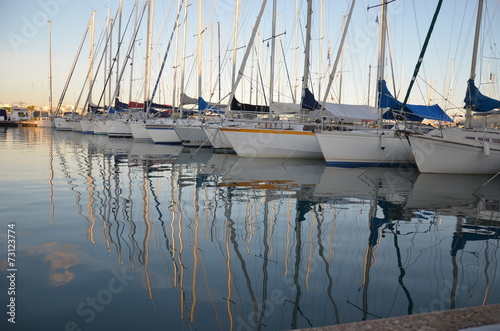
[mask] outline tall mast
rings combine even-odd
[[[199,0],[198,5],[198,22],[199,26],[198,41],[198,54],[197,58],[198,62],[198,97],[202,97],[202,35],[203,31],[202,18],[202,0]]]
[[[120,0],[119,5],[119,19],[118,24],[119,22],[118,29],[118,50],[120,50],[121,48],[121,44],[120,46],[121,40],[121,34],[122,14],[122,1],[124,0]],[[116,57],[116,66],[117,70],[116,85],[116,89],[118,89],[118,95],[121,95],[119,94],[120,88],[120,78],[118,77],[119,59],[120,55],[119,54],[120,52],[118,51]]]
[[[52,21],[48,19],[47,24],[48,22],[48,71],[49,91],[49,113],[52,114],[52,81],[51,60],[51,25]]]
[[[109,83],[108,90],[109,100],[108,98],[109,108],[114,104],[114,100],[112,100],[112,88],[111,81],[113,70],[113,53],[112,48],[113,30],[112,27],[109,31],[109,77],[107,80]],[[112,25],[113,27],[114,25],[114,19],[110,17],[110,21]]]
[[[380,0],[382,1],[381,12],[380,26],[379,45],[378,56],[377,79],[377,87],[379,82],[384,79],[384,72],[385,52],[386,36],[387,8],[387,4],[384,0]],[[382,108],[379,107],[378,112],[379,112],[377,128],[382,129]]]
[[[220,30],[220,22],[217,22],[217,26],[218,42],[218,89],[219,93],[218,94],[218,99],[220,103],[221,97],[221,52],[220,35],[221,37]]]
[[[125,58],[127,59],[131,53],[134,46],[134,42],[136,39],[138,31],[138,29],[135,29],[132,34],[131,39],[131,41],[127,50],[125,54]],[[117,68],[117,81],[121,81],[124,73],[127,66],[127,61],[124,61],[121,69]],[[116,99],[118,97],[119,93],[119,86],[116,86],[113,96],[112,100]],[[146,8],[146,4],[145,2],[142,9],[140,18],[141,22]],[[131,113],[131,109],[129,109],[129,116]],[[137,7],[136,10],[138,10]]]
[[[295,43],[294,70],[294,76],[293,97],[293,101],[295,104],[297,95],[298,80],[297,82],[298,75],[298,71],[299,45],[299,14],[300,16],[299,7],[299,0],[296,0],[296,4],[295,8],[296,12],[295,22],[296,20],[295,31]]]
[[[148,101],[150,97],[150,77],[151,61],[152,55],[151,57],[152,49],[151,51],[152,39],[153,22],[154,16],[154,0],[150,0],[148,3],[148,23],[147,34],[146,51],[145,72],[144,101]]]
[[[134,59],[135,43],[135,39],[133,39],[132,42],[132,47],[130,55],[130,61],[131,59],[130,68],[130,79],[129,98],[129,102],[132,101],[133,81],[133,67]],[[137,19],[138,13],[138,0],[135,0],[135,7],[134,28],[134,34],[137,30],[138,18]]]
[[[210,54],[209,59],[210,64],[209,69],[210,67],[209,78],[209,88],[210,92],[209,96],[211,100],[212,97],[213,77],[213,45],[214,47],[213,38],[213,23],[211,23],[210,26]]]
[[[482,17],[483,5],[483,0],[478,0],[478,8],[476,24],[475,35],[473,47],[473,50],[471,66],[470,79],[473,80],[475,79],[476,73],[477,56],[479,39],[481,21]],[[466,107],[466,119],[465,128],[470,130],[471,126],[471,120],[472,114],[471,107]]]
[[[339,91],[338,102],[341,103],[342,101],[342,90],[343,74],[344,54],[344,47],[342,47],[340,51],[341,53],[340,67],[339,76]],[[346,27],[346,16],[344,15],[342,19],[343,23],[343,26],[342,31],[345,31]]]
[[[307,17],[306,36],[305,53],[304,68],[302,85],[301,98],[301,103],[304,97],[306,88],[308,87],[309,74],[310,58],[310,43],[311,39],[312,11],[312,0],[308,0]]]
[[[321,95],[321,91],[323,75],[323,65],[322,67],[323,61],[323,22],[324,4],[324,0],[320,0],[320,5],[319,26],[319,70],[318,89],[319,95]]]
[[[95,19],[95,15],[96,11],[92,10],[91,18],[90,23],[90,28],[89,49],[89,70],[87,80],[88,80],[89,90],[88,97],[88,102],[91,102],[92,98],[93,74],[93,70],[92,70],[94,58],[94,35]]]
[[[253,44],[263,13],[267,3],[267,0],[263,0],[256,22],[252,30],[252,33],[245,53],[240,66],[240,70],[238,71],[238,75],[235,81],[232,85],[231,92],[228,103],[228,110],[235,95],[235,91],[243,74],[243,70],[246,64],[249,54],[253,47]]]
[[[333,80],[335,75],[342,51],[345,40],[350,22],[355,4],[356,0],[352,0],[351,6],[349,10],[349,11],[345,25],[345,29],[344,29],[337,54],[330,74],[326,90],[324,96],[322,104],[322,111],[323,111],[330,89],[333,83]]]
[[[269,96],[269,106],[271,106],[273,102],[274,79],[274,61],[275,52],[275,48],[276,22],[276,12],[277,0],[273,0],[272,17],[272,27],[271,44],[271,48],[270,71],[270,75]]]
[[[107,54],[108,50],[109,32],[110,13],[110,9],[108,6],[107,12],[106,23],[106,27],[105,31],[106,35],[106,43],[104,51],[104,78],[104,84],[105,88],[103,92],[103,106],[106,107],[106,91],[105,91],[107,84]]]
[[[184,23],[183,30],[183,44],[181,64],[181,83],[180,81],[181,87],[180,85],[181,93],[181,97],[180,106],[179,104],[181,114],[180,115],[182,118],[182,105],[183,107],[182,98],[183,94],[184,96],[185,81],[184,72],[185,74],[186,45],[187,23],[188,8],[189,6],[188,2],[185,3],[183,25]]]
[[[235,85],[234,84],[236,77],[236,63],[237,51],[238,45],[237,47],[238,39],[238,35],[239,29],[238,31],[239,13],[239,7],[240,1],[238,0],[236,2],[235,18],[234,31],[235,29],[234,38],[233,48],[232,63],[232,72],[231,85]]]
[[[179,31],[180,30],[176,29],[176,39],[174,55],[174,73],[173,78],[172,105],[175,110],[176,102],[177,79],[177,72],[178,64],[177,66],[178,59],[178,55],[179,35]],[[178,8],[180,5],[180,0],[178,0]]]

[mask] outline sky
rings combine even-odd
[[[49,104],[48,72],[49,62],[47,20],[51,20],[52,105],[59,102],[73,62],[93,10],[95,10],[94,49],[98,49],[93,68],[95,84],[92,90],[92,102],[98,103],[109,97],[110,92],[103,93],[105,77],[103,64],[97,69],[104,47],[103,37],[108,9],[111,17],[116,17],[109,54],[118,59],[111,77],[111,95],[116,87],[116,73],[126,68],[121,79],[120,99],[125,102],[132,101],[142,102],[144,98],[147,12],[143,17],[135,39],[134,60],[123,61],[132,41],[135,0],[123,0],[121,32],[122,41],[118,58],[118,0],[30,0],[16,1],[0,0],[0,105],[22,101],[41,106]],[[239,69],[262,2],[255,0],[189,0],[186,18],[184,6],[168,49],[180,0],[156,0],[154,10],[150,91],[158,78],[162,59],[168,54],[154,102],[177,104],[181,89],[181,76],[184,83],[183,91],[191,97],[201,96],[214,102],[227,101],[234,68]],[[456,0],[443,2],[420,72],[410,96],[410,103],[419,104],[437,103],[448,112],[461,111],[470,67],[477,6],[477,0]],[[327,101],[354,104],[375,104],[380,9],[379,0],[357,0],[347,34],[345,47]],[[389,88],[403,100],[438,1],[434,0],[397,0],[388,4],[389,42],[384,69]],[[274,66],[274,101],[291,102],[299,96],[303,73],[307,0],[277,0]],[[341,37],[343,16],[348,14],[351,0],[314,0],[312,18],[310,80],[308,85],[319,101],[323,98]],[[242,102],[264,104],[269,97],[273,0],[268,0],[254,45],[235,96]],[[500,36],[499,1],[485,0],[476,82],[484,94],[498,98],[497,74],[500,55],[494,37]],[[88,91],[85,81],[89,68],[89,35],[88,33],[62,103],[74,105],[81,93],[83,101]],[[138,0],[138,8],[142,9],[145,0]],[[233,54],[235,37],[238,50]],[[200,28],[202,48],[198,46]],[[238,3],[239,16],[235,15]],[[197,89],[201,80],[201,92]],[[202,69],[199,75],[198,62]]]

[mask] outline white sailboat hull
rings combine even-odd
[[[174,125],[167,124],[165,125],[146,125],[146,129],[154,143],[161,144],[181,144],[181,141],[175,131]]]
[[[313,159],[319,159],[323,158],[319,145],[313,132],[309,131],[281,130],[249,128],[220,128],[237,154],[241,157],[276,158]]]
[[[144,122],[136,121],[138,122],[129,122],[128,124],[132,133],[133,139],[136,140],[151,140],[151,137],[146,127]]]
[[[84,134],[93,134],[94,132],[94,121],[89,119],[84,118],[80,120],[81,127]]]
[[[408,164],[414,165],[414,159],[407,139],[403,136],[398,135],[393,131],[386,131],[382,134],[377,132],[360,131],[336,132],[330,132],[316,133],[316,137],[326,162],[329,166],[352,167],[391,166],[396,166]]]
[[[108,134],[107,127],[105,120],[95,120],[94,123],[94,134],[97,135],[106,135]]]
[[[72,131],[77,132],[83,132],[82,126],[79,119],[74,120],[68,121],[68,122],[72,129]]]
[[[444,138],[429,135],[417,136],[409,136],[410,142],[415,159],[420,172],[425,173],[470,174],[495,174],[500,172],[500,132],[496,133],[486,134],[480,131],[472,131],[456,129],[445,130]]]
[[[107,120],[106,123],[108,134],[108,136],[113,137],[132,137],[132,133],[130,129],[130,128],[125,120],[117,119],[113,120]]]
[[[71,125],[68,122],[65,118],[60,117],[56,117],[52,120],[54,120],[54,127],[59,131],[71,131],[72,129]]]
[[[201,127],[201,126],[194,125],[192,126],[175,126],[175,131],[184,146],[195,147],[203,146],[204,147],[211,147],[212,145],[209,140],[208,137]]]
[[[232,147],[229,141],[225,136],[219,129],[218,127],[204,127],[201,129],[203,129],[209,140],[212,146],[217,149],[232,149]]]

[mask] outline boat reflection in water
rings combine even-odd
[[[23,209],[5,188],[0,189],[0,198],[7,202],[6,217],[17,217],[19,273],[16,300],[30,318],[18,318],[19,327],[55,329],[78,327],[82,329],[151,329],[247,330],[304,328],[500,302],[500,287],[495,280],[498,267],[500,181],[478,176],[421,175],[411,169],[347,169],[326,167],[322,161],[239,158],[235,155],[215,154],[209,149],[187,149],[177,146],[163,146],[120,139],[43,130],[27,135],[24,128],[15,128],[0,137],[7,142],[15,140],[29,152],[30,164],[40,164],[28,185],[19,185],[20,194],[28,195],[37,211]],[[15,156],[18,150],[3,148],[5,156]]]

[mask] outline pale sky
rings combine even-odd
[[[108,7],[113,18],[118,10],[119,0],[0,0],[0,105],[21,101],[41,106],[48,104],[48,24],[46,20],[51,20],[53,100],[54,107],[59,100],[92,10],[96,11],[94,44],[100,47],[94,66],[96,81],[92,94],[94,104],[100,100],[104,78],[102,66],[99,72],[95,72],[104,47],[98,42],[103,34]],[[410,98],[410,103],[423,104],[430,99],[445,109],[462,108],[466,85],[470,70],[473,37],[476,17],[477,0],[444,1],[420,73]],[[341,103],[367,104],[370,84],[370,104],[374,105],[378,44],[380,7],[366,9],[379,4],[380,0],[357,0],[348,34],[342,63],[336,70],[342,73],[342,85],[338,74],[335,78],[329,101],[337,102],[341,85]],[[438,0],[397,0],[388,5],[388,15],[391,49],[386,51],[385,75],[390,89],[394,92],[394,84],[402,102]],[[202,0],[202,95],[207,100],[218,101],[219,92],[217,79],[219,54],[221,61],[221,98],[229,94],[232,69],[236,0]],[[292,103],[292,93],[300,93],[303,70],[305,25],[307,2],[303,0],[277,0],[276,50],[273,100]],[[341,36],[342,16],[348,13],[351,0],[314,0],[312,22],[310,85],[318,100],[322,100]],[[271,37],[272,0],[268,0],[257,38],[254,54],[250,56],[236,97],[243,102],[264,104],[264,94],[269,95],[270,41],[261,41]],[[479,58],[476,83],[484,94],[498,97],[497,75],[500,55],[494,37],[500,36],[499,1],[485,0]],[[177,11],[178,0],[155,0],[153,39],[153,62],[151,72],[151,91],[157,78],[161,61],[165,53]],[[180,93],[184,16],[182,10],[181,21],[167,57],[167,61],[155,102],[176,104]],[[199,1],[191,0],[188,9],[184,74],[185,92],[192,97],[198,97],[197,56]],[[147,14],[145,14],[136,39],[133,68],[132,100],[142,102],[144,98],[145,55]],[[239,15],[236,69],[238,69],[262,2],[257,0],[241,0]],[[89,35],[85,42],[63,104],[74,104],[82,90],[89,67]],[[134,25],[133,0],[124,0],[121,26],[123,37],[118,66],[120,71],[131,40],[131,32]],[[121,101],[129,102],[130,60],[121,82]],[[114,55],[117,49],[118,26],[116,21],[111,49]],[[114,73],[111,86],[114,91],[116,78]],[[174,74],[178,78],[174,92]],[[125,27],[130,18],[129,27],[124,34]],[[220,45],[218,41],[218,25],[220,29]],[[89,89],[85,85],[84,97]],[[144,4],[139,0],[139,9]],[[260,91],[256,100],[256,90]]]

